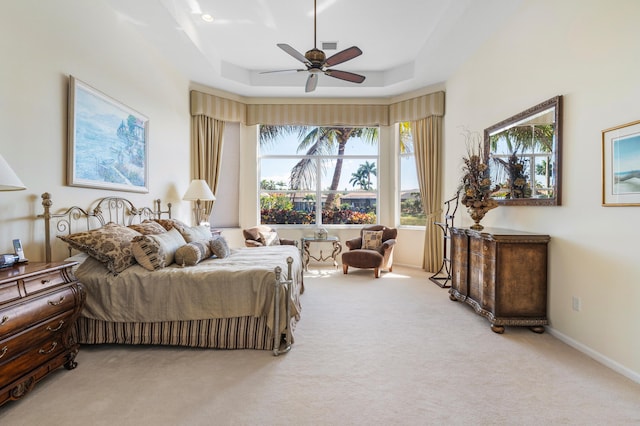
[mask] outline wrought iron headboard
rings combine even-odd
[[[110,222],[126,225],[140,223],[147,219],[159,219],[164,215],[171,219],[171,203],[167,203],[167,210],[161,211],[161,199],[153,199],[153,208],[146,207],[140,208],[135,207],[131,201],[120,197],[107,197],[96,200],[94,208],[86,210],[77,206],[73,206],[60,213],[52,213],[51,208],[53,203],[50,194],[45,192],[41,195],[44,213],[37,217],[45,219],[45,262],[51,262],[52,253],[51,226],[53,221],[55,229],[55,235],[69,234],[98,228]],[[69,254],[71,255],[71,250],[69,246]]]

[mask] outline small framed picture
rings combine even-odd
[[[630,123],[618,126],[602,131],[602,169],[603,175],[602,206],[640,206],[640,120]]]

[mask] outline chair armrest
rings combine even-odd
[[[298,245],[298,241],[296,240],[284,239],[280,239],[280,244],[283,245],[293,245],[297,247]]]
[[[359,237],[351,239],[345,241],[345,244],[350,250],[359,249],[362,247],[362,238],[360,237]]]
[[[384,241],[382,245],[382,250],[385,251],[387,250],[396,244],[396,239],[389,239],[385,241]]]
[[[264,245],[260,242],[255,240],[245,240],[245,246],[248,247],[260,247]]]

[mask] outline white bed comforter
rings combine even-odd
[[[195,320],[252,316],[258,317],[266,316],[268,325],[273,331],[274,319],[275,266],[281,266],[283,279],[287,278],[287,257],[293,258],[292,273],[293,282],[292,291],[294,302],[291,311],[292,316],[299,316],[300,308],[298,295],[301,291],[303,271],[299,251],[296,247],[283,245],[258,248],[242,248],[232,250],[230,256],[223,259],[211,258],[191,267],[182,267],[175,264],[157,271],[149,271],[137,264],[114,276],[98,261],[89,258],[77,268],[75,275],[87,290],[87,299],[81,316],[111,322],[149,322]],[[285,327],[286,321],[284,292],[280,292],[280,332]]]

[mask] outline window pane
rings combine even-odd
[[[260,165],[261,209],[262,223],[283,224],[325,223],[329,224],[376,223],[377,192],[378,128],[320,127],[260,126]],[[352,195],[343,203],[343,197],[350,193],[358,194],[357,200]]]
[[[426,217],[424,214],[421,201],[415,160],[413,153],[413,142],[410,128],[408,123],[400,123],[399,163],[400,173],[400,192],[399,196],[400,206],[400,225],[411,226],[425,226]]]
[[[261,224],[315,224],[315,193],[305,192],[297,192],[281,193],[266,191],[260,192],[260,202]]]
[[[269,158],[260,160],[260,185],[261,189],[276,190],[294,189],[309,190],[315,190],[317,169],[314,161],[304,158]],[[292,170],[301,170],[300,179],[296,180],[297,188],[291,188],[292,178]]]
[[[370,159],[354,158],[343,158],[339,182],[335,189],[347,191],[360,190],[366,190],[375,192],[377,188],[377,163],[376,159]],[[324,172],[321,179],[321,190],[331,189],[331,186],[338,159],[323,160],[323,168]]]
[[[335,208],[326,208],[326,200],[325,207],[322,211],[322,224],[373,224],[377,223],[377,217],[376,213],[377,203],[376,192],[363,192],[341,193],[323,192],[323,201],[333,196],[336,198]]]

